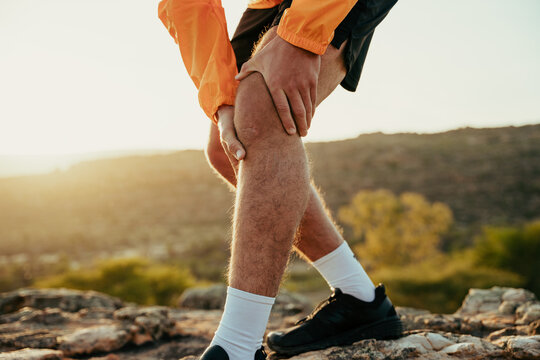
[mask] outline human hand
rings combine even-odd
[[[316,107],[317,85],[321,61],[321,56],[290,44],[279,36],[275,36],[267,45],[243,65],[240,72],[234,79],[241,80],[254,72],[260,72],[264,78],[285,131],[292,135],[298,130],[300,136],[306,136]]]
[[[227,105],[223,105],[218,108],[217,114],[218,122],[217,123],[220,135],[221,144],[234,169],[236,174],[239,162],[246,156],[246,152],[242,144],[238,139],[234,125],[234,106]]]

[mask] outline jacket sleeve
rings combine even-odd
[[[212,121],[217,122],[215,115],[219,106],[224,104],[234,105],[238,82],[233,78],[237,74],[236,59],[228,35],[224,10],[220,0],[162,0],[158,7],[158,15],[179,47],[184,64],[191,78],[198,90],[198,97],[200,105],[206,114]]]
[[[290,8],[285,11],[278,27],[277,34],[289,43],[314,53],[322,55],[332,40],[334,35],[334,31],[347,15],[357,2],[357,0],[294,0]]]

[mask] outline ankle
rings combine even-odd
[[[345,242],[337,248],[311,264],[318,270],[328,283],[331,288],[339,288],[342,292],[353,296],[363,301],[370,302],[375,299],[375,286],[357,259],[347,243]]]
[[[264,334],[272,306],[275,300],[274,298],[259,295],[228,287],[224,312],[211,344],[221,346],[227,353],[230,360],[240,360],[253,359],[256,352],[262,345]]]

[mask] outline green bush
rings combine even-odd
[[[524,283],[523,278],[511,272],[475,265],[469,253],[462,252],[449,256],[441,256],[426,262],[397,268],[387,268],[376,271],[371,274],[372,280],[382,282],[387,286],[389,295],[395,305],[427,309],[434,312],[450,313],[456,311],[470,288],[488,288],[494,286],[522,287]]]
[[[453,221],[452,212],[448,206],[439,202],[430,203],[422,194],[407,192],[398,196],[386,189],[380,189],[375,191],[365,190],[358,192],[352,199],[350,204],[341,208],[339,212],[340,220],[353,228],[355,237],[360,240],[358,245],[354,246],[353,250],[364,259],[365,267],[398,266],[405,266],[412,263],[417,263],[436,256],[440,253],[441,236],[447,232]]]
[[[488,227],[484,228],[483,233],[476,240],[473,252],[476,263],[480,265],[503,269],[511,271],[521,275],[525,281],[524,286],[536,293],[539,296],[540,292],[540,260],[540,220],[523,225],[520,227]]]
[[[34,286],[43,287],[64,287],[85,290],[94,290],[116,296],[126,301],[149,305],[175,305],[178,296],[187,288],[193,285],[195,281],[190,272],[185,269],[168,265],[154,264],[144,258],[130,258],[108,259],[97,264],[96,269],[86,270],[70,271],[62,275],[43,279],[36,282]]]

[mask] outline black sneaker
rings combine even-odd
[[[375,288],[375,299],[371,302],[366,302],[344,293],[339,289],[335,289],[334,293],[326,300],[322,302],[305,318],[298,321],[295,326],[282,332],[270,332],[267,337],[267,344],[269,348],[279,354],[286,355],[293,355],[305,352],[336,346],[348,345],[363,339],[393,339],[401,337],[403,326],[390,300],[386,295],[384,285],[380,284]]]
[[[206,349],[199,359],[200,360],[229,360],[229,357],[225,350],[219,345],[215,345]],[[266,360],[267,356],[265,351],[262,345],[259,350],[257,350],[254,356],[254,360]]]

